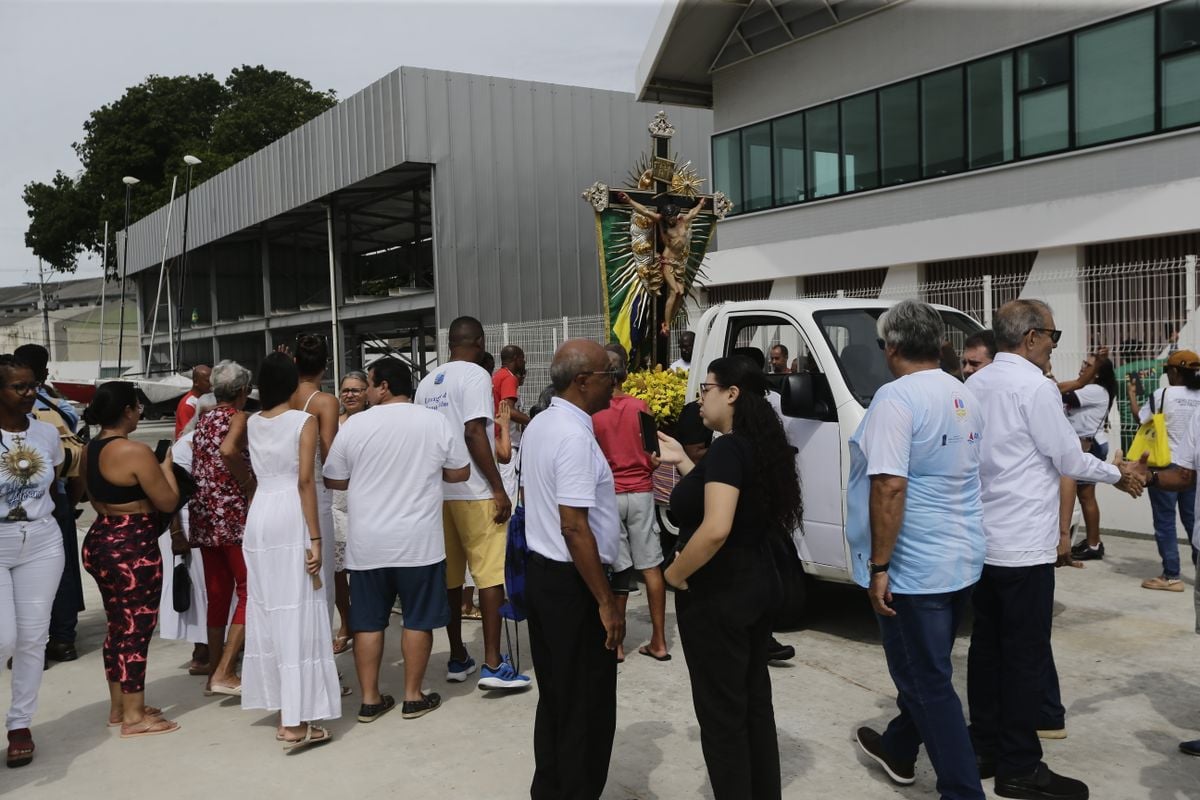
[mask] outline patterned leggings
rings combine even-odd
[[[148,646],[157,623],[163,574],[158,539],[160,524],[158,515],[134,514],[118,516],[99,516],[86,535],[82,549],[83,567],[94,577],[101,593],[108,621],[107,635],[103,647],[103,656],[107,681],[120,684],[123,694],[143,692]]]

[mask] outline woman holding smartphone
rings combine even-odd
[[[677,623],[688,668],[705,761],[716,800],[773,800],[781,796],[779,756],[767,662],[773,613],[781,588],[768,537],[790,535],[801,519],[801,493],[793,454],[778,416],[765,398],[768,385],[760,369],[748,359],[736,356],[713,360],[701,385],[700,414],[705,426],[718,434],[701,464],[694,464],[677,441],[660,433],[661,461],[675,464],[684,476],[671,495],[671,510],[681,528],[680,546],[664,577],[676,590]]]

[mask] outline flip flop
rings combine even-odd
[[[284,750],[293,753],[312,746],[326,743],[332,740],[332,734],[325,728],[309,723],[306,728],[306,732],[304,738],[293,740],[289,740],[285,738],[281,740]],[[313,738],[314,731],[320,732],[321,736]]]
[[[205,696],[220,695],[239,697],[242,695],[242,689],[240,685],[236,686],[228,686],[213,684],[211,687],[205,690]]]
[[[144,716],[149,717],[161,718],[163,710],[152,706],[144,706],[143,711]],[[123,725],[123,721],[115,722],[109,721],[107,726],[110,728],[120,727]]]
[[[335,656],[349,651],[353,645],[353,635],[349,636],[336,636],[333,641],[333,652]]]
[[[188,674],[194,676],[209,675],[209,669],[208,665],[197,665],[193,663],[188,668]]]
[[[153,721],[145,720],[139,724],[143,726],[140,730],[127,733],[123,730],[119,736],[123,739],[128,739],[167,734],[178,731],[180,727],[179,723],[164,719],[157,719]]]
[[[648,646],[643,646],[638,649],[639,654],[652,658],[657,661],[662,662],[672,661],[672,656],[670,653],[660,656],[655,655],[648,650]]]

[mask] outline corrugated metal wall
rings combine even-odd
[[[593,212],[579,194],[595,180],[619,184],[651,141],[646,127],[659,105],[635,103],[631,94],[402,67],[193,191],[188,248],[222,238],[406,162],[434,164],[435,258],[439,325],[460,314],[471,314],[489,323],[595,313],[601,310]],[[711,112],[670,106],[667,112],[677,131],[672,148],[708,177]],[[159,262],[166,216],[164,207],[131,227],[130,271],[144,269]],[[177,253],[182,245],[177,213],[168,254]]]

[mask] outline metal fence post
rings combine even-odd
[[[982,306],[983,322],[984,326],[990,329],[992,325],[993,302],[992,287],[992,275],[985,273],[982,277]]]
[[[1196,278],[1197,258],[1196,254],[1185,255],[1185,289],[1187,306],[1184,322],[1190,330],[1189,341],[1191,349],[1195,350],[1200,339],[1198,335],[1195,314],[1197,307],[1197,282]]]
[[[502,323],[502,345],[506,346],[510,344],[509,331],[509,323]]]
[[[562,319],[563,333],[563,339],[564,343],[569,338],[568,325],[568,317],[563,315]]]
[[[836,297],[839,298],[843,298],[845,297],[845,293],[843,289],[840,289],[836,290]]]

